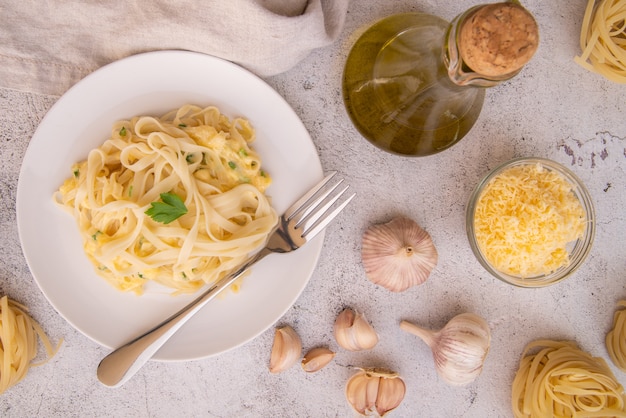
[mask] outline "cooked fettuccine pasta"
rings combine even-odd
[[[193,105],[186,105],[161,117],[142,116],[118,122],[113,126],[111,136],[99,147],[89,152],[88,158],[72,167],[73,175],[66,180],[55,195],[56,201],[68,209],[76,219],[84,242],[84,250],[99,274],[120,290],[142,293],[145,284],[151,280],[180,292],[191,292],[222,277],[262,246],[278,220],[277,216],[264,192],[271,182],[269,175],[262,170],[259,156],[249,145],[255,138],[255,132],[248,120],[238,118],[231,120],[214,107],[201,108]]]

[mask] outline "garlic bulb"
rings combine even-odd
[[[269,369],[271,373],[279,373],[293,366],[300,358],[302,351],[302,344],[300,338],[293,328],[287,325],[276,329],[272,348],[270,356],[270,360]]]
[[[404,381],[399,377],[397,373],[387,370],[378,368],[361,369],[348,380],[345,391],[346,399],[355,411],[361,415],[366,416],[376,415],[381,417],[399,406],[405,397],[406,387]]]
[[[425,282],[438,261],[438,254],[429,234],[412,220],[404,217],[398,217],[387,223],[371,226],[365,231],[362,241],[362,260],[366,274],[369,280],[386,288],[391,291],[401,292],[413,286],[419,285]]]
[[[419,337],[430,346],[432,350],[436,369],[440,376],[449,384],[458,386],[470,383],[476,379],[481,372],[485,358],[489,350],[491,337],[489,327],[484,319],[474,313],[463,313],[452,318],[443,329],[436,331],[423,329],[407,321],[400,322],[400,328]]]
[[[378,335],[363,314],[356,312],[350,308],[346,308],[337,316],[334,326],[334,335],[337,342],[342,348],[351,351],[359,351],[373,348],[378,342]]]
[[[329,349],[324,347],[318,347],[310,350],[303,358],[301,364],[303,370],[310,373],[318,371],[330,363],[334,357],[335,353]]]

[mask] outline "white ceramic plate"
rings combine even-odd
[[[74,219],[53,203],[52,195],[70,174],[72,164],[86,158],[88,151],[104,142],[114,122],[140,114],[159,115],[185,104],[215,105],[229,117],[242,116],[248,118],[256,129],[257,139],[253,145],[261,155],[263,167],[273,176],[273,183],[267,191],[279,215],[322,177],[322,168],[310,136],[297,116],[284,99],[263,81],[240,67],[224,60],[197,53],[178,51],[163,51],[136,55],[105,66],[79,82],[55,103],[42,121],[30,143],[23,162],[17,190],[17,220],[23,250],[31,271],[41,290],[57,311],[78,330],[103,346],[116,348],[165,319],[191,300],[191,296],[174,297],[163,291],[151,291],[139,297],[117,291],[97,275],[85,255]],[[217,354],[246,343],[273,325],[294,303],[306,285],[318,260],[323,240],[321,235],[300,250],[287,254],[273,254],[252,267],[252,274],[245,278],[239,294],[230,293],[213,301],[185,325],[155,356],[156,360],[173,361],[197,359]]]

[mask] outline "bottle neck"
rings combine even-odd
[[[495,75],[493,74],[486,74],[475,71],[465,62],[462,56],[460,47],[461,39],[461,30],[466,21],[476,15],[478,11],[487,5],[479,5],[471,8],[453,19],[449,25],[444,37],[443,54],[443,62],[447,70],[450,80],[455,84],[461,86],[490,87],[495,86],[516,76],[524,66],[520,66],[511,71]],[[504,3],[511,3],[522,8],[518,0],[511,0]]]

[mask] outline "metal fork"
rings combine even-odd
[[[98,379],[105,385],[118,388],[129,379],[196,313],[223,290],[227,288],[252,265],[271,253],[284,253],[296,250],[323,230],[343,209],[356,194],[349,195],[342,203],[337,203],[349,186],[345,186],[338,190],[344,179],[331,183],[337,172],[332,172],[292,205],[279,219],[278,225],[268,239],[265,247],[255,254],[235,271],[216,282],[191,303],[149,331],[113,351],[102,360],[97,369]]]

